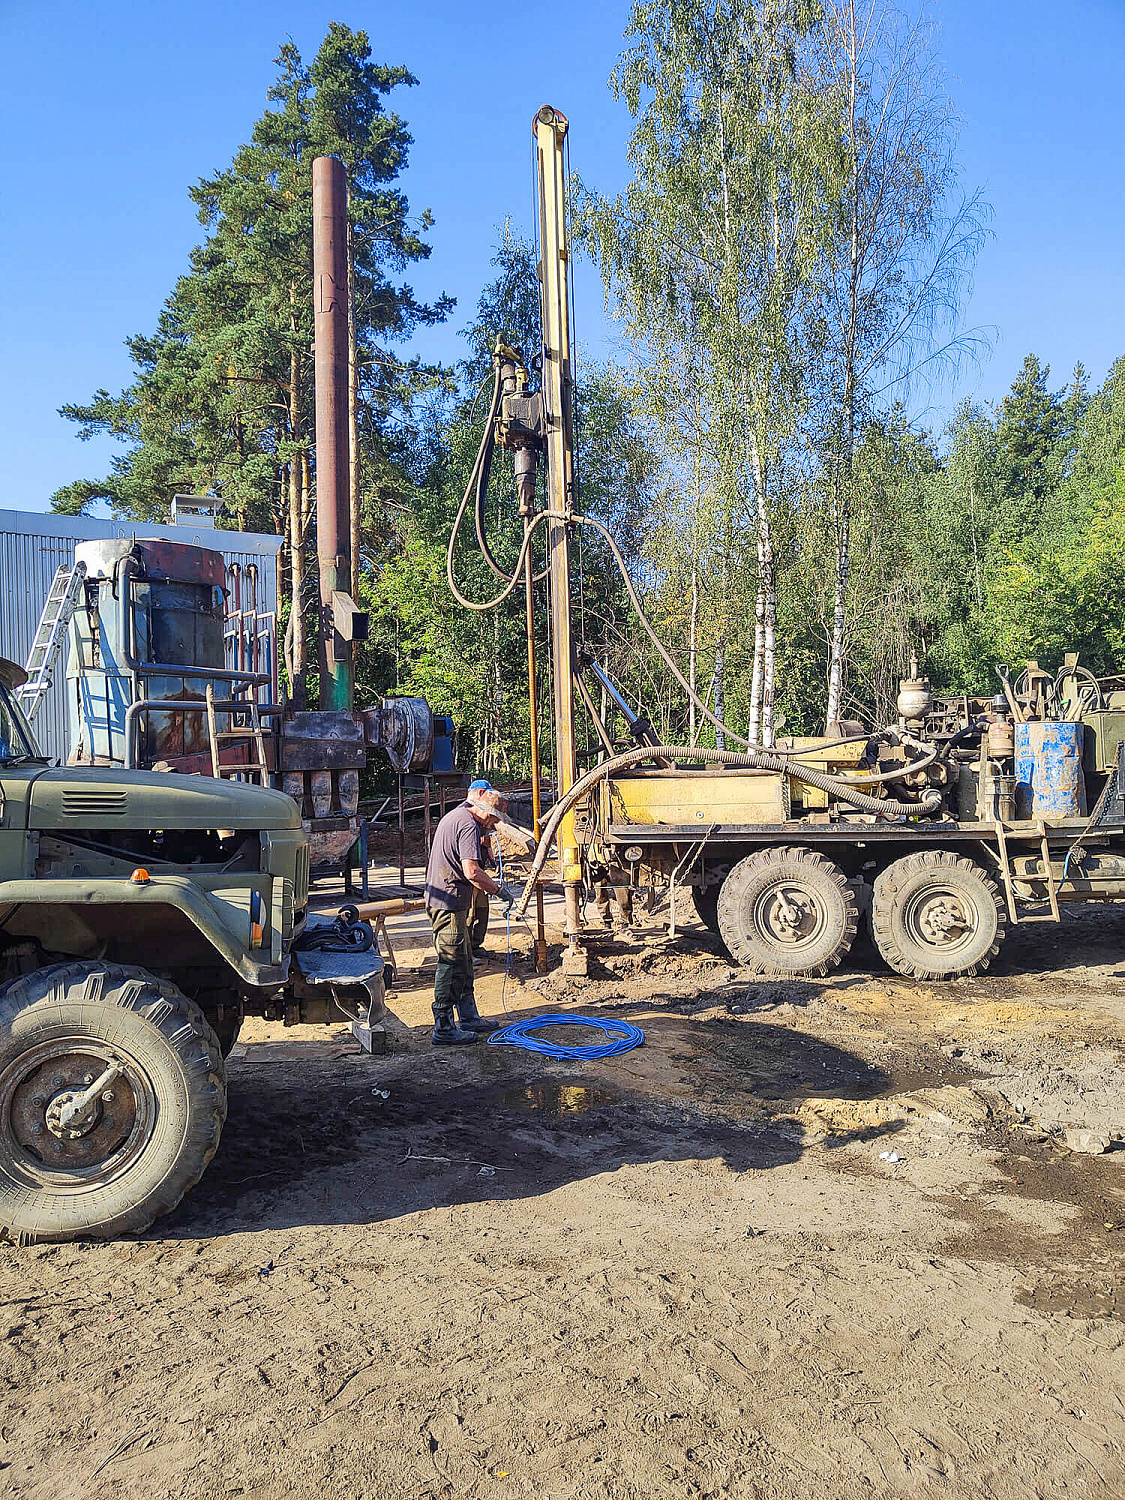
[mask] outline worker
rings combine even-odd
[[[442,817],[435,830],[426,871],[425,897],[438,959],[434,985],[432,1042],[437,1045],[474,1043],[479,1034],[494,1029],[493,1024],[480,1016],[475,1003],[470,924],[475,889],[499,899],[508,910],[515,898],[509,887],[493,878],[484,868],[483,837],[496,826],[507,807],[507,798],[487,784],[470,786],[466,801]]]
[[[488,928],[490,900],[488,893],[474,885],[472,892],[472,904],[470,922],[471,946],[475,964],[484,960],[484,943]],[[494,835],[490,832],[482,834],[482,863],[489,871],[497,866]],[[487,790],[491,787],[487,780],[477,779],[470,783],[469,792]]]

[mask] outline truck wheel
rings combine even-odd
[[[110,1237],[143,1230],[157,1217],[170,1211],[199,1179],[216,1150],[226,1113],[226,1078],[217,1040],[198,1007],[171,984],[137,967],[75,962],[44,968],[0,988],[0,1229],[21,1243]]]
[[[692,887],[692,896],[694,907],[701,922],[712,932],[718,934],[719,930],[718,912],[719,886],[710,886],[705,889]]]
[[[1000,888],[976,862],[945,850],[928,850],[904,857],[884,869],[875,880],[871,924],[876,944],[887,964],[899,974],[924,979],[943,979],[985,971],[998,951],[1006,933],[1006,913]]]
[[[832,862],[815,852],[797,846],[761,850],[744,858],[733,867],[720,888],[717,911],[719,931],[734,959],[757,973],[796,976],[820,976],[837,966],[848,951],[856,932],[857,912],[855,895],[842,871]]]

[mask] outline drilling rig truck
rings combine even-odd
[[[1032,662],[1015,682],[1000,665],[995,698],[935,692],[914,663],[900,686],[895,723],[870,729],[857,722],[828,725],[825,735],[783,738],[769,747],[750,745],[700,701],[645,617],[620,551],[605,525],[582,510],[574,435],[574,388],[566,170],[567,119],[545,106],[534,118],[542,343],[534,358],[497,341],[492,400],[477,460],[449,542],[446,573],[456,598],[475,611],[495,608],[523,582],[526,597],[533,778],[537,782],[535,618],[544,605],[548,614],[557,802],[544,823],[536,796],[538,846],[520,908],[526,912],[553,851],[565,895],[565,969],[581,975],[586,967],[585,899],[592,887],[690,889],[697,913],[751,974],[824,975],[845,959],[863,919],[888,966],[902,974],[928,980],[980,973],[998,953],[1008,928],[1037,908],[1057,920],[1064,902],[1125,899],[1125,678],[1095,678],[1070,654],[1053,674]],[[611,551],[641,627],[698,711],[741,750],[660,743],[649,721],[577,647],[580,593],[571,588],[572,554],[581,531],[596,533]],[[505,574],[488,543],[484,502],[495,448],[511,452],[523,545],[514,571]],[[468,599],[456,584],[457,535],[471,505],[479,545],[503,586],[493,600]],[[602,748],[600,762],[579,774],[576,724],[583,710]],[[615,706],[612,724],[600,716],[586,678]],[[619,712],[633,743],[623,750],[614,733]],[[542,900],[537,909],[537,944],[543,953]]]

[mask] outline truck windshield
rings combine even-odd
[[[0,681],[0,764],[8,764],[29,759],[42,759],[29,727],[9,688]]]

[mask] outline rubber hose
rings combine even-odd
[[[455,582],[453,570],[453,559],[456,541],[470,500],[477,487],[479,472],[486,449],[489,445],[500,399],[500,365],[496,361],[493,394],[485,430],[450,536],[447,548],[446,565],[447,583],[454,597],[463,607],[476,612],[487,612],[501,604],[522,580],[523,562],[536,528],[540,522],[548,519],[550,512],[540,512],[526,530],[516,566],[511,577],[501,572],[500,576],[506,580],[506,588],[492,599],[485,601],[472,601],[462,594]]]
[[[546,861],[553,836],[561,819],[590,788],[616,771],[628,768],[655,756],[677,759],[698,759],[734,768],[764,769],[782,773],[827,792],[859,810],[886,816],[911,816],[936,812],[941,807],[941,793],[935,790],[926,793],[918,803],[905,803],[871,797],[859,792],[848,782],[804,766],[797,766],[767,753],[718,751],[707,748],[662,745],[653,747],[640,747],[602,763],[585,773],[555,805],[544,827],[521,899],[516,909],[519,916],[524,917],[536,883]],[[907,774],[912,767],[906,766],[901,774]]]
[[[497,561],[486,538],[484,520],[484,503],[490,479],[492,458],[495,444],[495,406],[490,414],[482,443],[478,451],[475,473],[474,525],[479,548],[487,564],[494,574],[508,583],[509,575]]]
[[[457,527],[451,535],[450,547],[447,551],[447,582],[454,597],[462,606],[476,612],[487,612],[499,606],[523,580],[522,572],[525,558],[538,525],[546,520],[557,518],[552,512],[542,511],[533,519],[528,527],[518,556],[515,570],[506,587],[492,599],[485,601],[473,601],[464,596],[457,587],[453,578],[452,565],[453,542],[457,533]]]
[[[494,378],[493,393],[485,429],[449,539],[446,562],[447,582],[454,597],[462,606],[476,612],[487,612],[502,603],[517,586],[533,531],[538,523],[549,512],[540,512],[528,527],[513,574],[509,578],[496,561],[484,535],[483,510],[485,479],[484,470],[490,465],[494,438],[494,423],[500,407],[500,360],[494,357]],[[474,498],[474,521],[478,543],[488,565],[496,575],[505,580],[506,586],[502,592],[489,601],[471,601],[459,591],[454,579],[453,562],[456,541],[470,498]],[[643,611],[623,558],[612,535],[603,524],[589,517],[577,515],[567,518],[595,529],[605,538],[620,572],[634,610],[661,657],[691,701],[716,729],[747,748],[752,742],[727,727],[696,694],[656,634]]]
[[[464,607],[477,612],[485,612],[496,607],[506,599],[520,581],[530,530],[526,535],[513,573],[510,577],[497,562],[485,538],[483,519],[484,492],[487,487],[487,476],[481,471],[490,466],[494,442],[494,427],[501,400],[499,360],[494,360],[494,380],[492,397],[484,431],[451,533],[447,551],[446,565],[447,581],[453,596]],[[456,542],[470,499],[475,496],[474,520],[478,544],[488,565],[496,575],[504,580],[507,586],[503,592],[491,600],[480,602],[471,601],[462,594],[454,581],[453,558]],[[547,513],[542,512],[532,523],[531,531]],[[540,583],[549,570],[545,569],[534,578]]]
[[[480,468],[491,437],[500,402],[500,367],[498,361],[494,361],[493,390],[483,436],[477,450],[462,500],[453,525],[447,550],[447,579],[451,590],[459,602],[468,605],[457,589],[453,579],[453,557],[455,545],[468,504],[476,488]]]
[[[518,1020],[489,1035],[487,1040],[490,1045],[509,1045],[552,1058],[568,1060],[593,1060],[616,1056],[644,1043],[644,1032],[624,1020],[564,1013],[543,1015]],[[570,1045],[551,1042],[529,1034],[544,1028],[558,1025],[590,1027],[608,1034],[611,1039],[607,1042],[582,1045]]]

